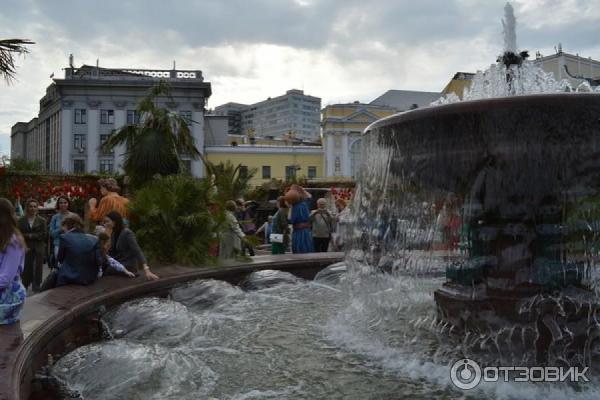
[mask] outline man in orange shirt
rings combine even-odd
[[[102,197],[99,203],[93,198],[89,200],[90,214],[90,219],[99,225],[101,225],[106,215],[112,211],[116,211],[124,217],[122,218],[127,218],[128,214],[128,208],[129,200],[126,198],[118,194],[119,187],[115,179],[111,178],[101,179],[98,182],[102,196]]]

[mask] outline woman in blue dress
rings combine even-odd
[[[309,204],[311,195],[301,187],[297,185],[292,185],[286,196],[286,202],[291,205],[290,222],[293,226],[292,237],[292,253],[309,253],[314,252],[314,245],[311,231],[310,218],[310,211]]]
[[[14,206],[9,200],[0,197],[0,325],[5,325],[14,323],[19,320],[21,310],[26,296],[26,292],[21,282],[20,275],[23,271],[26,245],[23,238],[17,227],[17,223]]]

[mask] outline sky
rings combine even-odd
[[[137,0],[3,0],[0,10],[0,38],[26,38],[35,42],[26,56],[17,58],[17,79],[10,84],[0,80],[0,154],[10,153],[10,127],[18,121],[28,121],[39,112],[39,101],[51,81],[50,75],[63,78],[69,55],[73,53],[75,66],[87,64],[110,68],[172,69],[174,59],[177,69],[202,70],[205,81],[212,83],[213,94],[209,100],[209,109],[227,102],[251,103],[280,95],[293,88],[303,89],[305,93],[322,98],[322,105],[354,101],[369,102],[390,89],[441,91],[456,71],[473,72],[484,69],[503,51],[502,24],[504,0],[181,0],[174,1]],[[554,52],[559,41],[566,52],[600,60],[600,0],[520,0],[512,2],[517,20],[517,44],[519,48],[548,55]]]

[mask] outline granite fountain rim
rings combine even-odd
[[[216,267],[188,267],[173,265],[156,268],[156,272],[162,277],[157,281],[147,281],[140,277],[133,279],[115,276],[107,276],[89,286],[68,285],[35,295],[27,298],[23,310],[20,323],[9,325],[0,325],[0,400],[18,400],[28,398],[30,390],[30,380],[38,369],[32,365],[33,358],[40,355],[50,343],[52,335],[60,335],[61,331],[67,330],[77,318],[84,318],[97,310],[104,305],[112,306],[139,297],[166,290],[176,285],[198,279],[224,279],[238,277],[260,270],[275,269],[289,272],[300,271],[315,267],[323,268],[344,259],[344,253],[338,252],[297,254],[258,256],[248,262],[234,263]]]
[[[594,92],[576,92],[564,93],[561,92],[557,93],[542,93],[512,96],[499,97],[461,101],[453,103],[438,105],[431,105],[424,107],[400,112],[377,120],[372,123],[362,132],[362,136],[366,136],[372,131],[381,128],[401,123],[424,119],[430,117],[436,117],[470,111],[482,112],[494,108],[519,104],[525,105],[529,102],[535,101],[543,103],[546,102],[550,103],[570,98],[582,99],[587,98],[595,98],[600,99],[600,93]]]

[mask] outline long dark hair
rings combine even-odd
[[[0,251],[4,252],[7,247],[11,242],[13,235],[16,235],[18,242],[24,250],[26,248],[24,240],[20,232],[17,227],[17,222],[14,205],[6,198],[0,198]]]
[[[65,200],[66,201],[68,205],[67,206],[67,210],[69,210],[71,205],[70,199],[66,196],[62,195],[58,197],[56,201],[56,207],[55,207],[57,211],[61,208],[59,208],[59,203],[61,200]]]
[[[107,217],[113,221],[114,226],[112,232],[112,236],[113,244],[117,242],[119,236],[124,228],[124,223],[121,214],[116,211],[111,211],[105,216]]]

